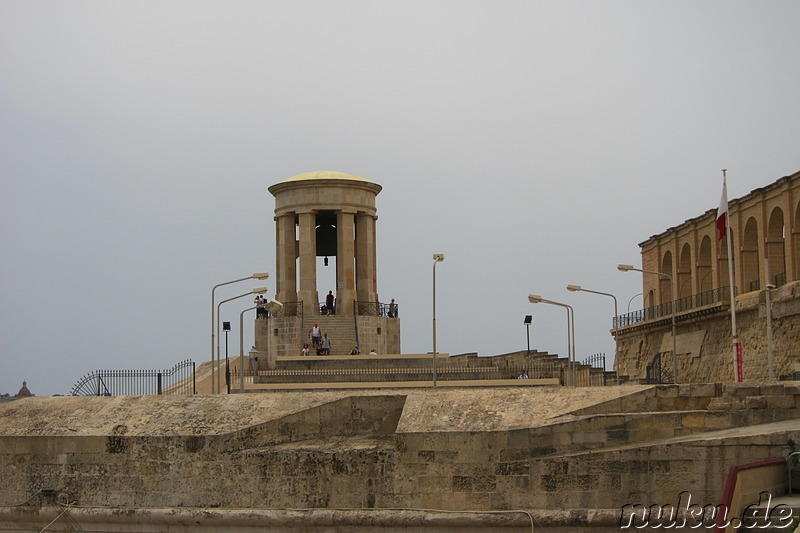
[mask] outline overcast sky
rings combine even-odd
[[[723,168],[729,169],[729,198],[736,198],[800,169],[800,50],[797,37],[799,1],[431,1],[167,1],[161,2],[0,0],[0,392],[16,393],[24,379],[36,395],[66,394],[82,375],[96,369],[167,368],[187,357],[201,363],[210,358],[210,291],[215,284],[275,268],[274,201],[266,187],[302,172],[329,170],[357,174],[384,186],[377,200],[378,291],[382,302],[399,301],[404,353],[430,352],[432,253],[445,253],[446,261],[437,266],[437,344],[440,352],[498,354],[526,348],[525,315],[532,314],[531,348],[567,355],[564,309],[526,301],[530,292],[575,306],[578,359],[615,349],[609,331],[614,307],[610,298],[564,290],[567,283],[618,295],[621,312],[642,307],[640,274],[617,272],[616,263],[641,264],[639,242],[719,205]],[[222,319],[235,322],[230,353],[238,351],[238,313],[251,302],[224,304]],[[234,296],[262,283],[252,282],[219,289],[218,298]],[[322,272],[319,289],[333,288],[332,273]],[[245,328],[247,348],[252,342],[252,326]]]

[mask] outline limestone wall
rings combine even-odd
[[[381,354],[401,354],[400,335],[400,319],[396,318],[392,318],[368,316],[358,316],[358,336],[361,350],[363,354],[367,354],[370,350],[375,349],[376,353]]]
[[[651,387],[460,389],[281,393],[224,396],[97,398],[30,398],[0,406],[0,507],[26,501],[43,490],[55,492],[79,506],[110,506],[124,510],[151,508],[288,509],[438,509],[458,511],[490,511],[520,509],[614,509],[630,503],[661,503],[676,500],[679,492],[689,489],[698,502],[718,502],[729,466],[787,454],[800,437],[800,388],[796,385],[749,386],[712,384]]]
[[[676,326],[677,336],[679,375],[682,382],[699,383],[734,380],[730,312],[726,310],[714,314],[679,320]],[[773,345],[776,376],[786,375],[798,370],[800,361],[800,282],[792,282],[772,291]],[[646,378],[646,366],[657,352],[671,352],[662,359],[662,364],[672,371],[671,326],[669,320],[662,320],[658,326],[640,325],[616,331],[617,347],[616,368],[619,373],[635,379]],[[736,316],[740,339],[743,345],[743,374],[746,381],[768,379],[767,332],[765,305],[765,290],[742,295],[736,298]]]

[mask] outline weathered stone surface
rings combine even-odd
[[[28,398],[0,406],[0,504],[18,503],[47,488],[83,506],[111,506],[123,509],[164,507],[345,509],[430,508],[453,510],[569,509],[612,508],[639,501],[646,504],[674,499],[684,489],[701,501],[718,501],[729,466],[786,454],[789,441],[800,442],[794,387],[759,389],[760,396],[738,396],[747,388],[725,385],[697,388],[683,396],[684,388],[635,386],[580,389],[468,389],[354,391],[194,397]],[[752,404],[745,410],[709,410],[701,406],[741,399]],[[790,408],[771,407],[771,401],[791,397]],[[674,400],[684,401],[691,410],[674,411]]]

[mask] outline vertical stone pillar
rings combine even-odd
[[[375,217],[369,214],[358,214],[356,221],[356,274],[358,282],[357,289],[357,297],[359,301],[378,302],[376,272]]]
[[[337,253],[336,262],[337,268],[336,315],[353,315],[353,304],[356,295],[355,276],[355,224],[354,213],[343,210],[337,213]]]
[[[279,302],[297,302],[297,274],[296,270],[297,244],[295,233],[295,213],[289,213],[275,218],[276,224],[276,297]]]
[[[303,303],[304,314],[318,314],[319,299],[316,284],[316,214],[312,212],[302,212],[298,214],[299,224],[299,288],[298,297]]]

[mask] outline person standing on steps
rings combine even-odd
[[[326,297],[326,311],[328,315],[335,314],[335,299],[332,293],[332,291],[329,291],[328,295]]]
[[[329,338],[327,333],[326,332],[323,336],[321,343],[322,343],[322,355],[330,355],[331,347],[331,343],[330,338]]]
[[[312,340],[312,344],[315,348],[319,346],[320,340],[320,330],[319,325],[315,323],[310,332]]]

